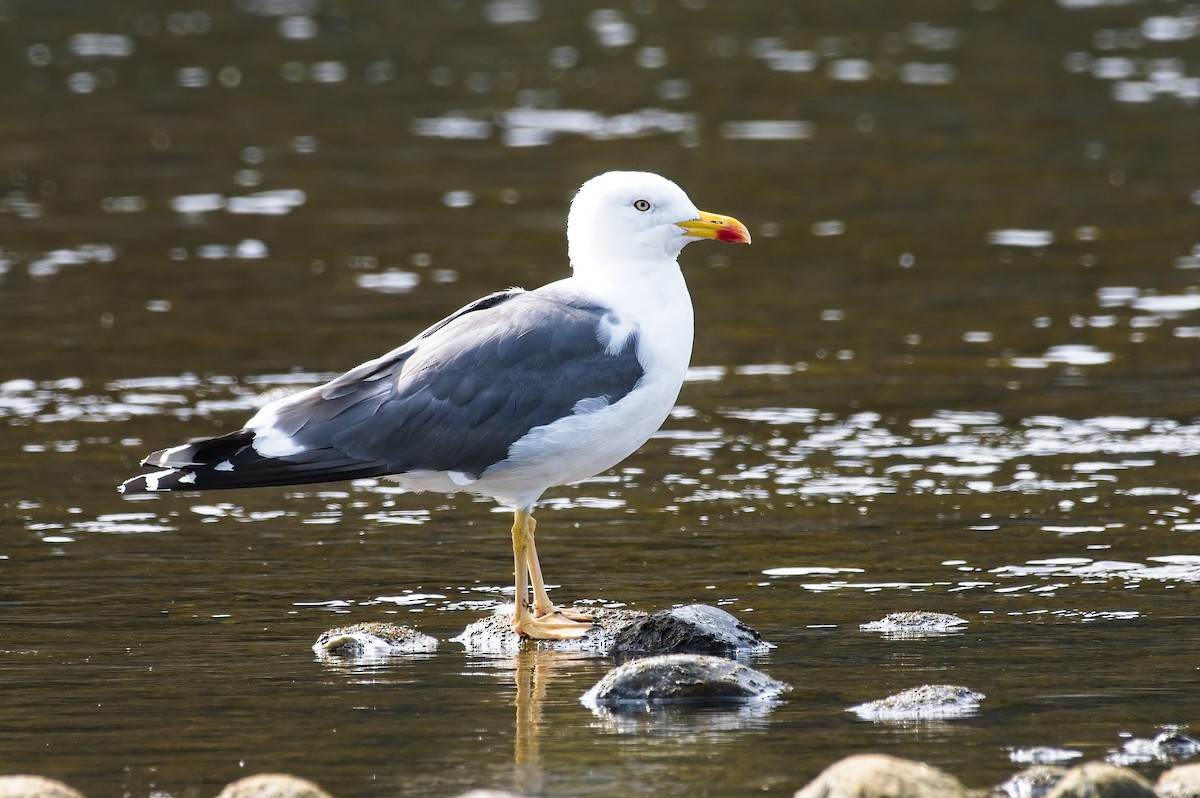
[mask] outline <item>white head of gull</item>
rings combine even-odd
[[[679,186],[656,174],[611,171],[585,182],[572,203],[566,227],[572,276],[533,290],[511,289],[486,296],[449,315],[403,345],[326,383],[267,404],[237,432],[190,442],[151,453],[142,464],[161,469],[126,480],[119,489],[126,493],[304,484],[365,477],[388,477],[411,491],[469,491],[511,507],[515,581],[514,631],[538,639],[580,638],[590,628],[589,615],[556,607],[548,597],[534,542],[533,507],[547,489],[593,477],[626,459],[658,429],[675,403],[689,363],[693,333],[692,305],[677,259],[686,244],[703,238],[749,244],[747,229],[735,219],[698,210]]]

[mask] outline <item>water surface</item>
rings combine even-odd
[[[0,415],[7,456],[0,468],[0,764],[63,779],[90,795],[203,796],[248,773],[289,770],[341,796],[446,796],[485,785],[551,796],[789,794],[846,753],[875,750],[928,761],[979,788],[1004,780],[1037,745],[1130,764],[1151,778],[1170,763],[1128,753],[1126,743],[1197,718],[1197,630],[1200,269],[1200,74],[1197,8],[1176,2],[773,3],[652,2],[551,4],[528,0],[351,4],[285,0],[128,5],[0,0],[0,284]],[[510,596],[507,518],[471,497],[412,496],[373,480],[301,488],[124,499],[114,490],[150,449],[235,428],[269,396],[309,386],[389,349],[479,294],[563,275],[566,201],[581,180],[608,168],[652,168],[682,183],[700,207],[742,218],[756,237],[753,248],[691,247],[683,257],[699,318],[692,374],[664,431],[615,471],[549,495],[539,515],[544,565],[558,599],[651,610],[697,601],[724,606],[778,646],[753,664],[796,688],[778,706],[616,718],[595,716],[577,700],[613,663],[581,654],[473,655],[446,641],[437,654],[353,667],[318,661],[308,647],[330,625],[377,619],[411,624],[445,641]],[[976,716],[934,723],[864,722],[846,708],[922,683],[959,683],[986,695]],[[934,638],[898,639],[858,628],[893,611],[955,612],[968,626]]]

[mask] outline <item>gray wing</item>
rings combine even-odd
[[[512,290],[483,298],[439,322],[402,347],[320,386],[266,407],[243,430],[218,438],[200,440],[152,454],[145,462],[168,470],[129,480],[122,488],[127,491],[216,488],[309,483],[421,470],[460,472],[473,479],[506,457],[510,446],[532,429],[569,415],[583,399],[614,403],[632,390],[644,372],[637,358],[637,332],[625,337],[618,351],[609,351],[600,331],[608,310],[547,291]]]

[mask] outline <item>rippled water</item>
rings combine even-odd
[[[0,1],[0,333],[0,418],[8,455],[0,469],[0,764],[58,777],[89,794],[201,796],[244,774],[281,769],[315,780],[337,796],[444,796],[479,785],[557,796],[790,794],[839,756],[868,749],[927,760],[982,788],[1041,756],[1114,759],[1153,776],[1166,765],[1138,741],[1197,718],[1200,328],[1199,14],[1194,4],[1090,2],[742,3],[733,8],[699,0],[556,4],[525,0],[353,4],[284,0],[132,6]],[[467,654],[447,639],[511,597],[507,518],[470,497],[415,496],[376,480],[272,490],[123,499],[114,488],[152,448],[235,428],[269,397],[315,384],[387,349],[481,293],[563,275],[565,202],[582,179],[610,168],[653,168],[681,182],[701,207],[742,218],[756,237],[753,248],[690,247],[684,258],[700,324],[689,382],[664,430],[617,470],[548,496],[540,514],[544,565],[558,598],[650,610],[696,600],[728,608],[778,646],[753,664],[796,688],[778,705],[620,717],[593,714],[577,700],[613,663],[582,653]],[[438,653],[356,667],[316,660],[309,645],[332,624],[375,619],[408,623],[443,640]],[[970,716],[929,722],[862,720],[848,708],[929,682],[960,684],[986,696]],[[895,636],[859,626],[906,609],[955,613],[969,623],[929,637]]]

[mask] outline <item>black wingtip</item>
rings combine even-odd
[[[185,490],[196,490],[196,473],[185,469],[169,469],[162,471],[141,475],[126,480],[117,487],[118,493],[125,495],[143,495],[166,491]]]

